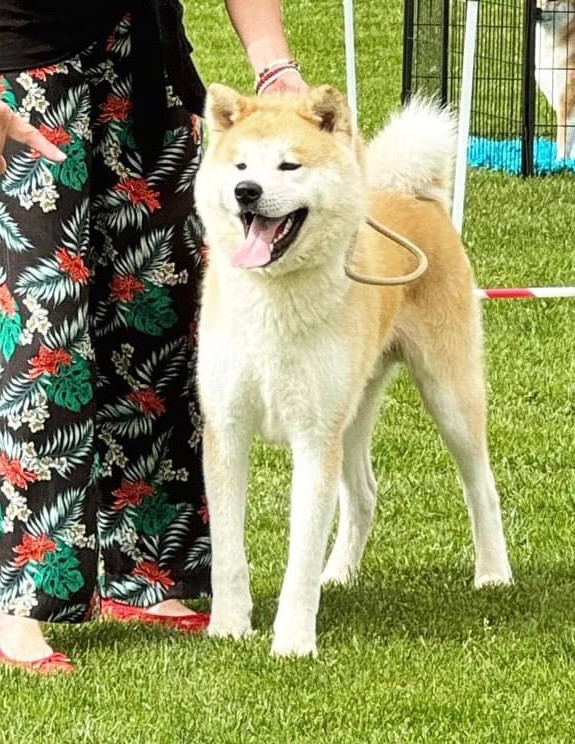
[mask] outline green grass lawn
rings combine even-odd
[[[0,744],[40,741],[44,744],[186,744],[240,742],[308,742],[567,743],[575,741],[575,300],[487,302],[484,307],[492,459],[501,494],[505,526],[516,583],[511,589],[474,591],[470,529],[455,471],[407,379],[401,376],[392,391],[376,432],[374,454],[380,494],[377,517],[359,580],[351,587],[325,590],[318,623],[320,656],[317,661],[270,659],[271,626],[285,562],[290,461],[284,452],[260,445],[254,449],[248,521],[248,550],[252,567],[256,636],[242,643],[185,638],[166,630],[102,624],[49,628],[50,640],[77,660],[78,672],[73,678],[39,679],[0,670]],[[573,176],[521,180],[503,175],[474,172],[469,177],[465,238],[480,286],[574,283]],[[364,0],[356,3],[360,123],[365,134],[370,135],[400,101],[401,11],[390,3]],[[284,0],[291,42],[309,81],[345,85],[341,3],[332,0]],[[185,15],[203,77],[251,90],[252,79],[226,19],[222,0],[189,1]]]

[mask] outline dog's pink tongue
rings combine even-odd
[[[248,233],[244,242],[233,254],[231,258],[231,262],[234,267],[245,268],[254,268],[263,266],[267,264],[271,261],[271,245],[277,230],[283,220],[282,219],[270,220],[255,216],[250,226]]]

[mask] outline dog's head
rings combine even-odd
[[[283,96],[246,97],[223,85],[213,85],[208,89],[205,113],[209,142],[205,157],[197,175],[195,191],[198,210],[206,228],[208,242],[212,251],[224,252],[228,261],[237,268],[260,269],[273,274],[290,272],[305,266],[322,264],[332,256],[343,256],[364,211],[364,183],[349,109],[343,96],[328,85],[315,88],[306,96]]]

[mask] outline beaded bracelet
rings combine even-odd
[[[255,91],[258,96],[283,75],[292,71],[300,72],[299,66],[295,60],[285,58],[276,60],[258,74],[255,86]]]

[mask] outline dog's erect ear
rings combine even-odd
[[[305,101],[305,110],[304,115],[311,120],[322,130],[329,132],[341,132],[352,136],[352,127],[350,111],[344,96],[334,88],[328,85],[322,85],[311,89]]]
[[[233,89],[225,85],[214,83],[209,86],[207,90],[206,101],[204,110],[204,114],[208,130],[213,132],[224,131],[229,128],[251,109],[249,100]]]

